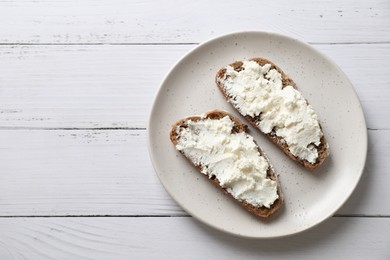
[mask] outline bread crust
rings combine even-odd
[[[318,152],[318,157],[315,163],[311,163],[296,156],[291,153],[287,144],[284,139],[276,135],[275,130],[267,134],[262,132],[258,125],[260,121],[260,117],[252,117],[248,115],[243,115],[251,124],[264,134],[274,143],[289,157],[293,160],[297,162],[309,170],[313,170],[322,165],[329,154],[329,147],[326,139],[324,133],[320,139],[320,143],[317,147]],[[257,62],[257,63],[262,66],[266,64],[271,64],[271,69],[275,69],[281,74],[283,87],[290,85],[296,89],[297,89],[295,82],[290,78],[276,65],[272,62],[266,59],[262,58],[253,58],[249,60]],[[237,111],[241,113],[238,107],[234,106],[233,102],[231,102],[232,98],[227,94],[221,81],[225,77],[226,69],[225,67],[217,72],[215,80],[218,87],[226,99]],[[243,61],[237,61],[228,65],[231,66],[237,71],[242,70]],[[322,130],[321,126],[320,124],[321,132]]]
[[[277,175],[274,170],[271,164],[260,147],[255,142],[259,152],[266,159],[270,166],[267,172],[267,177],[277,182],[277,193],[279,198],[268,208],[263,206],[261,207],[257,207],[245,201],[238,200],[225,188],[221,186],[217,178],[209,178],[209,176],[201,173],[202,169],[203,169],[201,165],[195,165],[184,153],[180,151],[180,153],[198,169],[200,174],[205,176],[207,178],[216,186],[222,189],[226,195],[232,198],[248,211],[262,218],[267,218],[274,214],[281,206],[283,201],[282,196],[281,190]],[[234,122],[234,126],[232,132],[233,133],[247,132],[248,127],[235,117],[228,113],[224,111],[218,110],[211,110],[213,111],[206,112],[203,117],[199,116],[193,116],[187,117],[176,122],[172,127],[170,134],[170,139],[172,143],[176,146],[180,137],[178,136],[176,131],[177,127],[186,127],[189,120],[195,121],[202,120],[207,118],[214,119],[219,119],[228,116]]]

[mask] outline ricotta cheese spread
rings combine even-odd
[[[268,162],[260,153],[252,137],[244,132],[236,133],[232,133],[234,123],[228,115],[220,119],[203,118],[195,121],[191,120],[187,121],[187,127],[177,127],[176,132],[180,137],[176,146],[176,148],[180,151],[196,165],[201,166],[202,172],[210,178],[216,178],[222,186],[238,200],[247,202],[255,206],[264,206],[269,208],[278,197],[277,188],[277,182],[267,177],[267,172],[270,166]]]
[[[260,118],[258,126],[261,131],[267,134],[273,132],[279,137],[283,138],[287,144],[291,153],[296,156],[311,163],[315,163],[318,157],[318,152],[317,147],[323,134],[321,130],[317,115],[313,109],[307,102],[300,92],[296,90],[293,86],[283,86],[282,81],[282,75],[275,69],[271,69],[271,64],[260,65],[254,61],[244,61],[242,67],[242,71],[235,71],[233,67],[227,66],[224,78],[220,80],[231,100],[230,102],[244,115]]]

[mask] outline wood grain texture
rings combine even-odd
[[[308,0],[295,1],[293,5],[289,0],[277,1],[260,1],[251,0],[244,3],[237,1],[211,2],[206,0],[198,1],[181,1],[180,4],[172,0],[159,1],[159,5],[154,1],[126,1],[122,0],[106,1],[52,1],[45,0],[41,1],[0,1],[0,43],[18,43],[42,44],[52,43],[59,44],[120,43],[177,43],[200,42],[214,36],[231,32],[251,29],[273,31],[293,36],[311,42],[331,43],[348,42],[390,42],[390,7],[387,0],[363,1],[350,0],[334,2],[329,0],[319,3]]]
[[[0,46],[0,128],[24,127],[45,128],[145,128],[153,99],[164,76],[179,58],[196,46],[190,45],[158,46],[137,45],[133,46],[113,45],[89,46],[13,46]],[[335,61],[344,71],[351,80],[360,99],[365,113],[368,127],[375,129],[390,129],[390,93],[388,89],[390,74],[382,71],[390,71],[390,44],[361,44],[359,45],[316,45],[314,46]]]
[[[96,215],[114,215],[183,214],[182,210],[173,202],[165,192],[154,171],[147,152],[145,131],[127,131],[123,130],[111,131],[90,131],[84,130],[72,131],[60,130],[56,131],[46,130],[37,130],[33,131],[23,130],[2,130],[0,137],[0,148],[3,162],[0,166],[1,177],[0,186],[0,215]]]
[[[140,46],[0,46],[0,85],[0,126],[5,127],[106,127],[145,127],[152,100],[165,74],[177,59],[192,47],[190,46],[170,46],[166,47]]]
[[[160,215],[171,216],[186,215],[164,190],[155,173],[151,164],[146,146],[146,130],[0,130],[0,152],[2,160],[0,167],[0,216],[108,215]],[[389,168],[387,157],[390,151],[390,130],[369,131],[369,149],[366,168],[361,181],[352,196],[336,214],[349,215],[390,216],[390,205],[382,201],[390,196],[390,191],[387,186],[390,181]]]
[[[342,259],[387,259],[390,255],[390,218],[333,218],[310,230],[292,237],[268,240],[249,240],[231,236],[212,229],[191,218],[182,218],[32,218],[0,219],[0,259],[52,259],[54,255],[56,259],[196,259],[257,259],[261,258],[272,259],[322,259],[327,256],[336,257]]]

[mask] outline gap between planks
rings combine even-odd
[[[99,127],[93,128],[95,127],[17,127],[1,127],[0,125],[0,131],[3,130],[147,130],[147,128],[145,127]],[[378,129],[380,128],[367,128],[368,131],[390,130],[390,129],[384,128]]]
[[[16,126],[18,127],[0,127],[0,130],[146,130],[146,128],[144,127],[95,127],[97,128],[91,127],[22,127]]]
[[[57,46],[85,46],[83,45],[90,46],[109,45],[117,46],[115,45],[134,46],[141,46],[145,45],[149,46],[160,45],[170,46],[179,45],[198,45],[204,42],[164,42],[146,43],[148,42],[142,43],[143,42],[135,43],[101,43],[97,42],[93,43],[26,43],[21,43],[13,42],[9,43],[1,42],[0,46],[7,46],[11,45],[26,46],[52,46],[50,45]],[[314,45],[365,45],[370,44],[368,45],[383,44],[390,44],[390,41],[375,41],[371,42],[367,41],[361,42],[306,42],[307,44]],[[209,39],[214,39],[213,37]]]
[[[10,215],[0,216],[0,219],[5,218],[100,218],[104,217],[109,218],[172,218],[191,218],[191,216],[187,214],[177,215],[158,214],[154,215],[152,214],[122,215],[117,215],[101,214],[103,215],[96,214],[91,215]],[[390,218],[390,215],[375,215],[355,214],[336,214],[331,217],[336,218]]]

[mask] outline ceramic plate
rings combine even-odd
[[[194,217],[208,225],[223,231],[237,235],[256,238],[267,238],[291,235],[313,227],[334,214],[348,198],[357,185],[364,167],[367,148],[367,131],[364,117],[360,103],[351,83],[339,67],[322,54],[307,44],[283,35],[261,32],[239,32],[215,38],[199,45],[179,61],[166,76],[159,90],[152,108],[148,128],[150,156],[158,176],[168,192],[181,207]],[[312,173],[308,171],[288,158],[272,143],[252,127],[249,127],[250,133],[266,153],[279,176],[284,196],[284,204],[277,214],[266,220],[260,219],[247,212],[199,173],[183,156],[176,151],[169,138],[170,126],[180,119],[190,115],[198,115],[213,109],[226,110],[245,122],[244,118],[238,114],[232,106],[225,101],[214,81],[216,72],[221,68],[237,60],[249,59],[253,57],[263,57],[272,61],[283,69],[296,83],[298,88],[317,112],[330,146],[331,155],[321,167]]]

